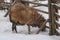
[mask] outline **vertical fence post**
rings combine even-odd
[[[51,0],[48,0],[48,4],[49,14],[49,24],[50,28],[49,31],[49,35],[58,35],[59,34],[56,29],[55,20],[55,14],[54,16],[55,12],[55,11],[51,3]]]

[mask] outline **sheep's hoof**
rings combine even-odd
[[[45,29],[40,30],[43,32],[44,32],[47,30]]]
[[[12,33],[17,33],[14,31],[12,31]]]
[[[30,34],[31,34],[31,32],[27,33]]]
[[[16,31],[15,31],[16,33],[18,32]]]

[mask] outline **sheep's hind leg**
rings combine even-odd
[[[12,31],[15,31],[17,34],[16,23],[12,23]]]
[[[31,34],[30,26],[28,24],[28,34]]]

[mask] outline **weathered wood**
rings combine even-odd
[[[49,26],[50,26],[49,35],[59,35],[59,34],[56,29],[55,21],[55,17],[54,13],[55,15],[55,10],[53,6],[51,4],[51,0],[48,0],[49,8],[49,21],[50,19]],[[52,10],[53,10],[53,11],[52,12]]]
[[[0,0],[0,3],[3,3],[4,1],[5,0]]]
[[[5,0],[0,0],[0,10],[3,10],[4,3],[3,5],[4,1]]]

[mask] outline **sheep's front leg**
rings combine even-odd
[[[31,34],[30,26],[28,24],[28,34]]]
[[[12,31],[15,31],[17,34],[16,23],[12,23]]]

